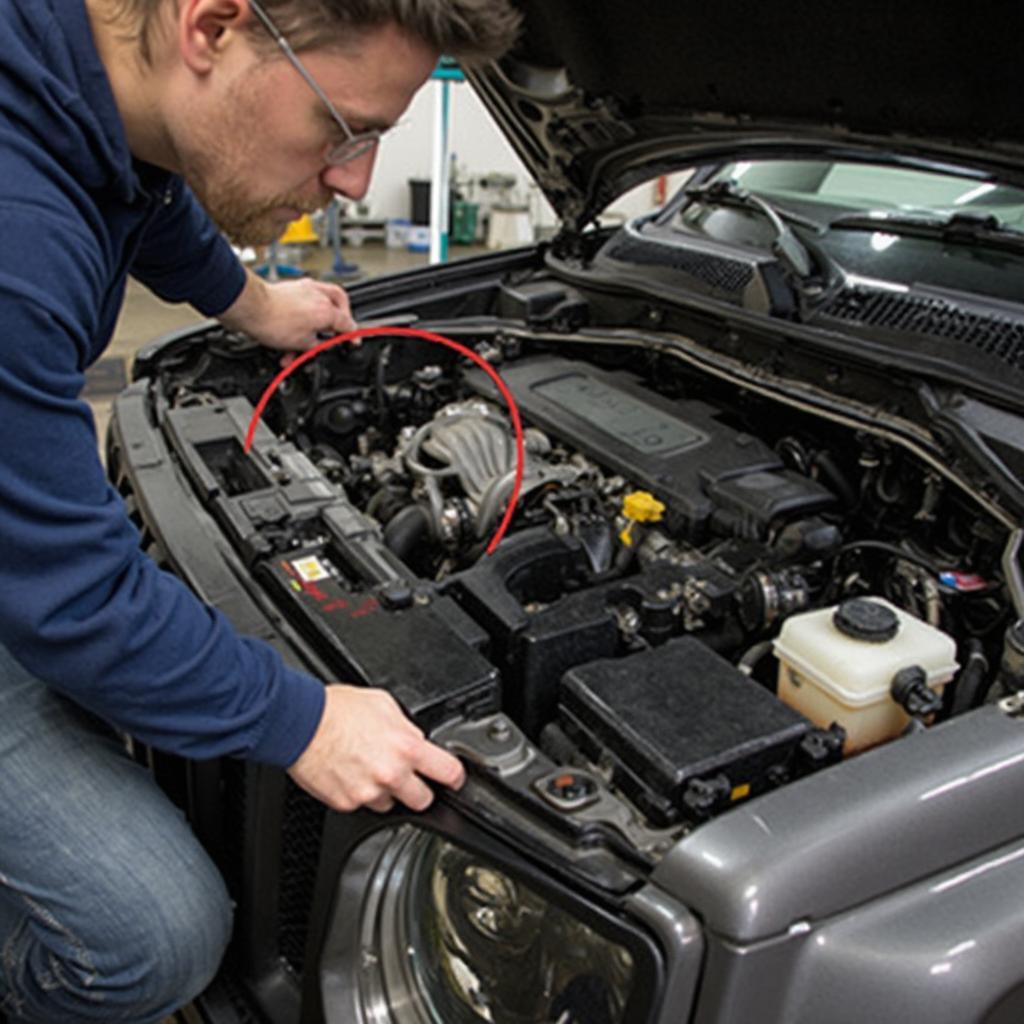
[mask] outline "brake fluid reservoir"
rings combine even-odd
[[[940,693],[956,672],[955,643],[950,636],[878,597],[852,599],[832,607],[789,616],[773,646],[779,660],[778,697],[824,729],[835,721],[848,732],[844,752],[851,753],[896,737],[908,723],[908,716],[889,694],[894,675],[901,670],[915,665],[923,668],[929,686]]]

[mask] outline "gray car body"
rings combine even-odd
[[[1024,1017],[1024,972],[1020,952],[1024,934],[1024,909],[1011,897],[1024,881],[1024,803],[1018,798],[1024,781],[1024,721],[993,705],[755,800],[700,828],[674,846],[651,875],[649,888],[671,896],[701,923],[704,962],[699,988],[691,992],[694,1024],[776,1021],[788,1024],[881,1024],[925,1020],[937,1024],[1017,1022]],[[691,1019],[684,1002],[666,1001],[658,1020],[665,1024]],[[632,908],[651,923],[658,919],[646,890]],[[693,930],[677,915],[677,942],[690,946]]]
[[[1024,932],[1024,912],[1012,895],[1024,881],[1024,804],[1018,795],[1024,782],[1024,703],[1013,697],[869,752],[746,803],[697,828],[673,845],[639,888],[622,897],[618,908],[655,937],[663,952],[665,985],[652,1020],[662,1024],[753,1024],[895,1024],[925,1020],[939,1024],[1010,1024],[1024,1019],[1024,974],[1020,953]],[[482,788],[529,790],[548,771],[543,756],[512,726],[499,743],[488,736],[486,723],[443,726],[434,738],[489,770],[491,781],[476,780],[466,803],[478,803]],[[359,1002],[351,971],[357,939],[349,909],[357,900],[350,881],[347,895],[340,892],[324,962],[342,964],[325,972],[329,1024],[341,1024]],[[578,813],[608,820],[600,804]],[[604,873],[610,889],[624,885],[622,876]],[[506,822],[511,837],[522,825],[513,817]]]

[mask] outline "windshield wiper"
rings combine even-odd
[[[960,212],[947,216],[935,216],[876,212],[867,214],[857,213],[842,214],[828,223],[829,230],[862,230],[948,242],[953,244],[982,245],[1020,253],[1024,251],[1024,232],[1004,226],[995,216]]]
[[[692,201],[725,205],[738,205],[761,212],[771,222],[776,234],[772,244],[772,251],[803,283],[813,277],[814,266],[810,252],[789,227],[785,221],[796,223],[820,234],[825,230],[821,224],[781,208],[738,186],[734,180],[726,179],[685,189],[684,194]]]

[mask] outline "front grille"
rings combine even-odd
[[[325,807],[288,780],[283,812],[278,913],[275,940],[278,953],[296,973],[302,974],[309,918],[319,858]],[[232,895],[244,898],[244,865],[262,845],[261,837],[253,832],[247,815],[249,776],[246,763],[223,758],[222,767],[223,848],[219,864]],[[118,446],[112,443],[108,450],[108,475],[125,502],[128,515],[140,533],[140,546],[162,568],[171,569],[165,552],[140,511],[131,480]]]
[[[163,570],[173,572],[173,567],[170,563],[165,550],[153,533],[140,509],[131,480],[123,461],[120,447],[111,435],[108,439],[106,454],[107,472],[108,478],[124,501],[126,513],[129,519],[139,532],[141,549]]]
[[[244,877],[243,866],[246,853],[248,798],[248,765],[243,761],[225,757],[220,763],[221,779],[223,799],[221,803],[223,818],[223,851],[219,866],[232,895],[237,898],[241,892]]]
[[[749,264],[742,261],[695,251],[678,246],[623,237],[611,241],[604,251],[605,256],[618,262],[636,265],[660,266],[684,273],[714,289],[735,294],[741,293],[749,284],[753,275],[753,269]]]
[[[304,965],[305,947],[326,810],[324,805],[306,793],[289,780],[285,801],[282,843],[279,910],[277,939],[279,952],[293,969],[301,975]]]
[[[277,919],[262,923],[247,905],[245,920],[259,949],[268,951],[268,945],[300,978],[305,965],[305,949],[326,811],[326,807],[287,779],[281,818],[281,833],[253,820],[253,807],[262,803],[263,793],[251,787],[261,785],[261,774],[242,761],[224,757],[220,762],[219,820],[213,836],[200,835],[201,842],[213,841],[212,848],[231,894],[243,904],[251,903],[255,895],[247,889],[250,868],[260,877],[277,878]],[[119,445],[112,439],[108,447],[108,476],[124,500],[128,516],[139,531],[141,548],[162,568],[174,570],[162,545],[147,521]],[[240,1021],[252,1019],[242,1015],[248,1001],[237,989],[230,998]],[[245,950],[249,936],[241,935],[238,947]],[[223,978],[230,982],[230,971],[226,971]]]
[[[1024,322],[1009,316],[967,309],[952,301],[936,297],[878,291],[861,287],[843,289],[820,309],[821,314],[844,322],[933,338],[947,339],[968,345],[1016,370],[1024,370]]]

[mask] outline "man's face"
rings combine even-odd
[[[302,214],[323,207],[335,193],[358,199],[366,193],[377,149],[337,168],[324,163],[325,148],[344,139],[326,107],[287,59],[271,51],[257,53],[247,39],[239,39],[241,56],[223,67],[217,89],[208,89],[188,116],[177,119],[174,138],[183,174],[219,228],[238,245],[267,243],[280,236],[287,223]],[[438,55],[421,41],[390,24],[361,34],[359,41],[339,51],[315,50],[300,54],[302,60],[354,132],[393,125],[435,66]]]

